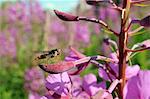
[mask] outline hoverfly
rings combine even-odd
[[[42,51],[36,52],[36,55],[33,61],[34,61],[34,63],[38,64],[38,65],[42,63],[46,63],[51,62],[49,63],[54,63],[55,60],[56,62],[59,58],[61,54],[61,49],[52,49],[54,50],[46,51]]]
[[[53,74],[58,73],[59,73],[69,70],[73,67],[74,67],[74,64],[71,62],[66,62],[66,63],[61,61],[62,55],[61,57],[62,51],[61,49],[54,49],[52,50],[48,51],[44,51],[38,52],[36,53],[40,55],[37,55],[34,59],[34,60],[39,67],[46,72]]]
[[[61,54],[61,50],[59,49],[52,49],[54,50],[47,51],[43,51],[39,52],[42,53],[42,54],[36,57],[35,60],[38,60],[48,58],[53,58]]]

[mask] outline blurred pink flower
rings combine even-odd
[[[52,35],[48,36],[48,45],[51,46],[56,46],[58,44],[58,40],[57,35]]]
[[[89,29],[87,24],[81,25],[83,24],[77,23],[76,26],[76,39],[85,43],[89,43],[90,39],[90,34]]]
[[[46,91],[44,87],[44,80],[45,82],[43,72],[38,68],[33,67],[31,68],[27,70],[26,69],[24,80],[25,78],[25,84],[24,85],[26,89],[27,89],[30,94],[29,93],[29,97],[34,97],[38,96],[39,97],[41,93],[44,93]],[[36,98],[32,98],[30,99],[34,99]]]
[[[30,5],[30,13],[32,17],[31,16],[32,20],[34,20],[36,22],[41,23],[45,22],[45,15],[46,17],[44,10],[41,6],[39,2],[35,1],[33,2],[31,2]]]
[[[24,22],[28,20],[26,20],[28,16],[27,15],[27,7],[26,3],[22,1],[23,2],[18,2],[11,5],[8,5],[8,10],[6,12],[6,16],[8,16],[8,21],[11,23],[13,23],[20,20],[20,21]]]
[[[99,14],[100,12],[99,16],[100,14],[99,19],[104,20],[106,20],[108,17],[108,19],[112,19],[114,21],[119,21],[117,19],[119,14],[116,10],[108,7],[103,8],[105,7],[101,8],[100,7]]]
[[[52,22],[51,25],[51,30],[56,33],[59,33],[59,35],[62,33],[67,32],[66,29],[66,28],[60,21],[56,20]]]
[[[136,76],[134,76],[128,80],[126,86],[125,84],[124,93],[124,98],[127,99],[150,99],[150,90],[149,92],[150,88],[150,78],[149,80],[150,75],[150,71],[148,70],[140,70]]]
[[[108,21],[110,24],[110,21],[115,22],[115,25],[111,24],[113,25],[109,24],[111,25],[111,28],[115,29],[115,31],[119,32],[119,28],[120,30],[119,26],[120,28],[119,23],[118,17],[119,15],[118,11],[112,8],[108,7],[101,7],[99,10],[99,19],[100,19],[104,21]]]
[[[15,36],[11,33],[10,32],[10,36],[7,36],[4,32],[0,32],[0,56],[6,56],[15,57],[16,55],[16,45],[15,38],[12,36]]]
[[[7,42],[6,44],[7,39],[5,34],[3,33],[5,32],[0,32],[0,56],[3,56],[7,54],[7,49],[6,51]]]
[[[16,40],[16,38],[18,34],[18,29],[14,27],[10,27],[12,28],[8,28],[10,29],[8,30],[10,35],[10,38]]]

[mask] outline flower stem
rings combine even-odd
[[[130,7],[130,2],[131,4],[130,0],[125,0],[123,1],[123,5],[122,10],[123,8],[121,15],[121,28],[119,36],[119,79],[122,79],[122,81],[119,85],[119,95],[120,99],[123,99],[123,89],[125,85],[126,81],[125,75],[126,67],[126,61],[127,51],[125,50],[127,43],[127,32],[125,31],[127,27],[128,23],[128,19]]]
[[[131,49],[125,49],[129,52],[139,52],[143,51],[148,50],[150,49],[150,47],[145,47],[145,48],[133,50]]]

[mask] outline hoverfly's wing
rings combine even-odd
[[[34,53],[49,53],[51,51],[34,51]]]
[[[47,53],[48,55],[49,51],[34,51],[34,55],[32,60],[32,64],[35,65],[42,64],[40,63],[45,63],[46,61]]]
[[[44,55],[49,53],[49,51],[33,51],[35,57],[37,57],[41,55]]]

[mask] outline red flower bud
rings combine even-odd
[[[101,2],[108,2],[108,0],[86,0],[86,3],[90,5],[97,5]]]
[[[140,25],[146,27],[150,27],[150,15],[146,17],[141,20],[140,21]]]
[[[48,72],[54,74],[64,72],[69,70],[75,67],[75,64],[71,61],[65,62],[67,61],[63,61],[55,64],[42,64],[44,65],[40,64],[39,67],[46,72]]]
[[[65,21],[78,21],[78,16],[76,16],[66,13],[56,10],[54,10],[55,14],[61,19]]]

